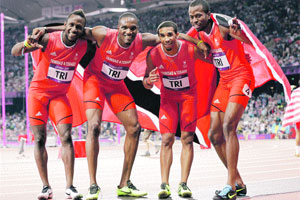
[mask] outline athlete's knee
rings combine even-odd
[[[173,143],[174,145],[175,137],[163,137],[162,142],[161,146],[162,145],[164,147],[172,147]]]
[[[34,136],[34,140],[35,144],[38,148],[44,147],[46,143],[46,134],[35,134]]]
[[[101,129],[101,122],[99,121],[91,121],[89,122],[88,123],[88,127],[89,131],[88,132],[88,136],[98,137],[100,133]]]
[[[193,134],[189,134],[191,135],[181,136],[181,139],[182,145],[186,146],[190,146],[193,145],[193,141],[194,135]]]
[[[72,146],[73,144],[72,145],[72,140],[71,133],[69,132],[62,134],[60,138],[61,142],[63,146],[67,145]]]
[[[233,121],[229,121],[225,120],[223,124],[223,129],[225,136],[229,136],[233,134],[235,134],[236,128],[236,123]]]
[[[211,142],[214,146],[219,145],[220,145],[224,142],[224,138],[222,133],[216,130],[210,129],[208,133],[209,138]]]
[[[132,125],[127,126],[127,134],[129,134],[131,136],[135,137],[139,137],[141,131],[141,127],[139,123],[140,122],[137,122]]]

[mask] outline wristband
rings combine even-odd
[[[197,44],[198,48],[200,44],[203,43],[203,40],[199,40],[199,42]]]
[[[24,47],[29,48],[33,47],[29,44],[27,40],[25,40],[24,43]]]

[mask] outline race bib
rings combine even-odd
[[[242,91],[244,94],[250,98],[252,97],[252,92],[250,88],[247,84],[245,84]]]
[[[190,88],[188,76],[186,73],[185,75],[177,76],[176,77],[172,76],[163,76],[163,84],[165,88],[173,90],[181,90],[188,89]]]
[[[65,67],[53,64],[50,64],[49,69],[48,67],[48,71],[47,78],[48,78],[56,82],[61,83],[70,83],[72,80],[74,73],[75,67]]]
[[[101,72],[107,77],[112,80],[119,81],[125,79],[127,75],[129,68],[127,67],[115,66],[107,62],[103,62],[103,64]]]
[[[213,49],[212,52],[213,58],[213,62],[214,66],[220,70],[220,71],[224,71],[230,69],[230,65],[225,54],[222,49]]]

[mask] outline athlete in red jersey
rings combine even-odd
[[[53,120],[56,125],[62,144],[62,158],[65,167],[66,181],[66,190],[65,195],[67,199],[80,199],[83,197],[78,192],[73,185],[74,167],[74,152],[71,134],[72,122],[72,112],[68,98],[66,97],[66,93],[69,87],[77,65],[85,53],[87,48],[87,41],[78,39],[83,33],[86,22],[85,16],[82,10],[76,10],[69,15],[65,23],[65,31],[49,33],[44,35],[37,43],[33,41],[30,35],[25,42],[17,43],[12,49],[12,54],[18,56],[35,50],[40,51],[40,59],[34,72],[34,76],[29,89],[29,115],[31,127],[34,134],[34,142],[35,140],[34,153],[36,162],[43,185],[43,191],[38,195],[38,199],[52,199],[53,196],[51,187],[48,180],[47,163],[48,158],[45,146],[47,136],[46,131],[48,116]]]
[[[97,199],[100,192],[100,188],[97,183],[96,179],[97,159],[99,151],[99,144],[98,139],[100,132],[100,127],[104,103],[105,99],[112,110],[123,124],[126,130],[126,137],[124,145],[124,153],[125,155],[120,183],[117,189],[118,196],[130,196],[139,197],[144,196],[148,193],[139,190],[133,185],[129,179],[137,150],[140,132],[140,125],[138,121],[136,107],[134,101],[123,80],[126,76],[132,62],[137,55],[148,46],[154,46],[159,43],[159,38],[153,34],[147,33],[138,34],[138,18],[132,13],[124,13],[119,17],[118,30],[111,29],[101,26],[97,26],[91,29],[87,28],[85,33],[85,38],[91,40],[96,41],[98,47],[94,58],[91,62],[89,66],[85,71],[84,80],[84,101],[86,109],[86,114],[88,122],[88,131],[86,143],[86,148],[90,179],[90,185],[89,192],[85,199]],[[182,38],[197,44],[199,40],[194,39],[181,33]],[[202,43],[199,43],[200,48],[207,54],[208,50],[207,46]],[[35,31],[34,35],[38,36],[43,34],[43,28]]]
[[[160,112],[159,113],[160,131],[162,135],[162,141],[160,158],[162,182],[161,186],[161,190],[158,195],[159,198],[166,198],[170,196],[169,177],[170,168],[172,163],[172,146],[173,146],[178,123],[180,121],[182,147],[181,162],[181,181],[179,185],[178,194],[183,197],[191,197],[192,193],[187,186],[187,181],[192,163],[193,159],[193,140],[197,119],[197,102],[195,68],[195,60],[200,59],[204,60],[203,56],[195,46],[185,41],[181,41],[177,40],[178,35],[177,26],[174,22],[166,21],[159,25],[158,29],[158,33],[161,43],[151,50],[147,56],[147,67],[143,83],[145,88],[150,89],[153,87],[153,83],[160,79],[162,83],[161,94]]]
[[[236,129],[239,121],[243,113],[254,87],[254,78],[253,73],[245,57],[244,51],[241,42],[251,43],[242,32],[236,19],[231,20],[232,24],[230,26],[226,19],[221,19],[218,21],[226,23],[218,23],[212,20],[209,5],[205,0],[196,0],[190,3],[189,10],[190,22],[200,34],[201,38],[211,45],[214,65],[219,69],[220,75],[220,81],[216,92],[212,102],[211,117],[211,124],[209,133],[210,139],[214,146],[218,155],[228,170],[228,175],[227,184],[222,191],[217,191],[213,199],[217,200],[222,199],[236,199],[236,195],[246,195],[246,188],[237,169],[238,156],[239,150],[239,144],[236,133]]]

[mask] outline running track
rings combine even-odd
[[[255,141],[240,141],[239,169],[248,189],[248,196],[237,199],[258,200],[300,200],[300,158],[294,157],[294,140],[257,140]],[[33,156],[33,147],[30,146],[25,148],[25,157],[18,156],[18,148],[0,148],[0,200],[34,200],[42,188]],[[226,171],[216,155],[214,149],[206,150],[201,150],[195,144],[195,156],[188,184],[193,192],[193,199],[198,200],[211,200],[215,190],[223,187],[226,181]],[[122,145],[110,145],[101,143],[97,178],[102,190],[102,199],[106,200],[123,199],[132,199],[130,198],[118,198],[116,195],[116,187],[119,182],[123,158]],[[157,193],[159,189],[160,179],[159,156],[153,155],[155,150],[151,148],[152,152],[151,157],[145,157],[141,156],[146,149],[142,141],[139,148],[133,170],[131,180],[139,188],[148,191],[148,197],[139,199],[157,200]],[[65,181],[62,161],[58,157],[59,148],[55,147],[48,147],[48,168],[50,180],[54,193],[54,200],[64,200],[64,187]],[[170,183],[172,195],[170,199],[176,200],[181,198],[177,196],[176,190],[180,179],[180,155],[181,145],[179,141],[175,142],[173,152],[174,158],[170,176]],[[85,158],[78,158],[75,162],[75,171],[74,184],[81,193],[86,194],[89,183],[87,164]]]

